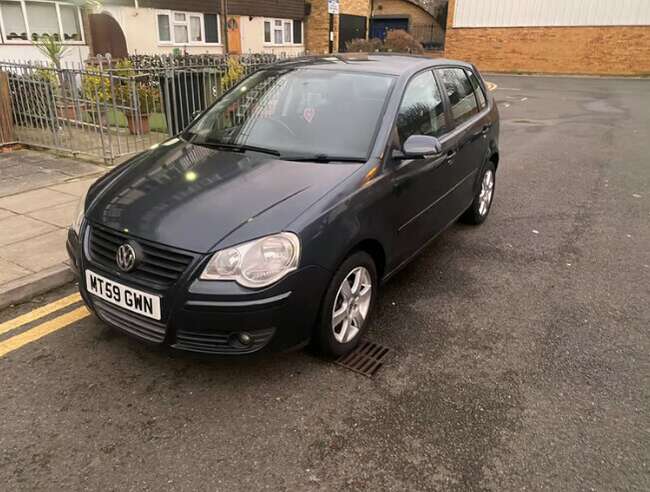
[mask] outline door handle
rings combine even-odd
[[[452,151],[448,151],[446,155],[446,159],[450,164],[454,162],[453,161],[456,155],[457,155],[457,151],[455,150],[450,150]]]

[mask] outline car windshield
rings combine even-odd
[[[186,130],[183,137],[199,145],[222,146],[226,148],[256,150],[282,156],[282,158],[300,160],[366,160],[385,102],[393,84],[393,76],[303,68],[295,69],[269,69],[260,71],[247,78],[227,94]]]

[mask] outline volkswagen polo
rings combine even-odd
[[[457,219],[480,225],[491,210],[498,162],[499,111],[475,66],[461,62],[402,55],[366,55],[311,57],[276,64],[250,75],[216,101],[179,134],[120,165],[94,183],[82,199],[66,243],[85,303],[103,322],[143,340],[180,350],[223,355],[237,355],[294,348],[312,341],[327,355],[338,356],[352,350],[366,331],[379,286],[415,257],[434,238]]]

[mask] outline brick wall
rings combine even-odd
[[[305,20],[305,36],[306,50],[311,53],[316,54],[328,53],[329,16],[327,10],[327,0],[311,0],[311,14]],[[340,0],[340,14],[360,15],[369,18],[370,14],[370,0]],[[338,51],[338,31],[339,15],[334,15],[334,51]]]
[[[476,64],[482,71],[505,72],[524,72],[563,74],[619,75],[650,75],[650,26],[555,27],[475,28],[452,28],[455,0],[450,0],[445,49],[445,57],[466,60]]]
[[[405,16],[409,18],[410,25],[417,24],[422,25],[435,23],[434,22],[433,16],[420,7],[413,4],[405,0],[375,0],[374,11],[372,15],[375,17],[388,16]]]

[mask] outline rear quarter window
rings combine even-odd
[[[469,78],[471,84],[477,99],[478,105],[481,110],[485,108],[487,104],[486,97],[476,75],[472,70],[466,70],[467,77]]]

